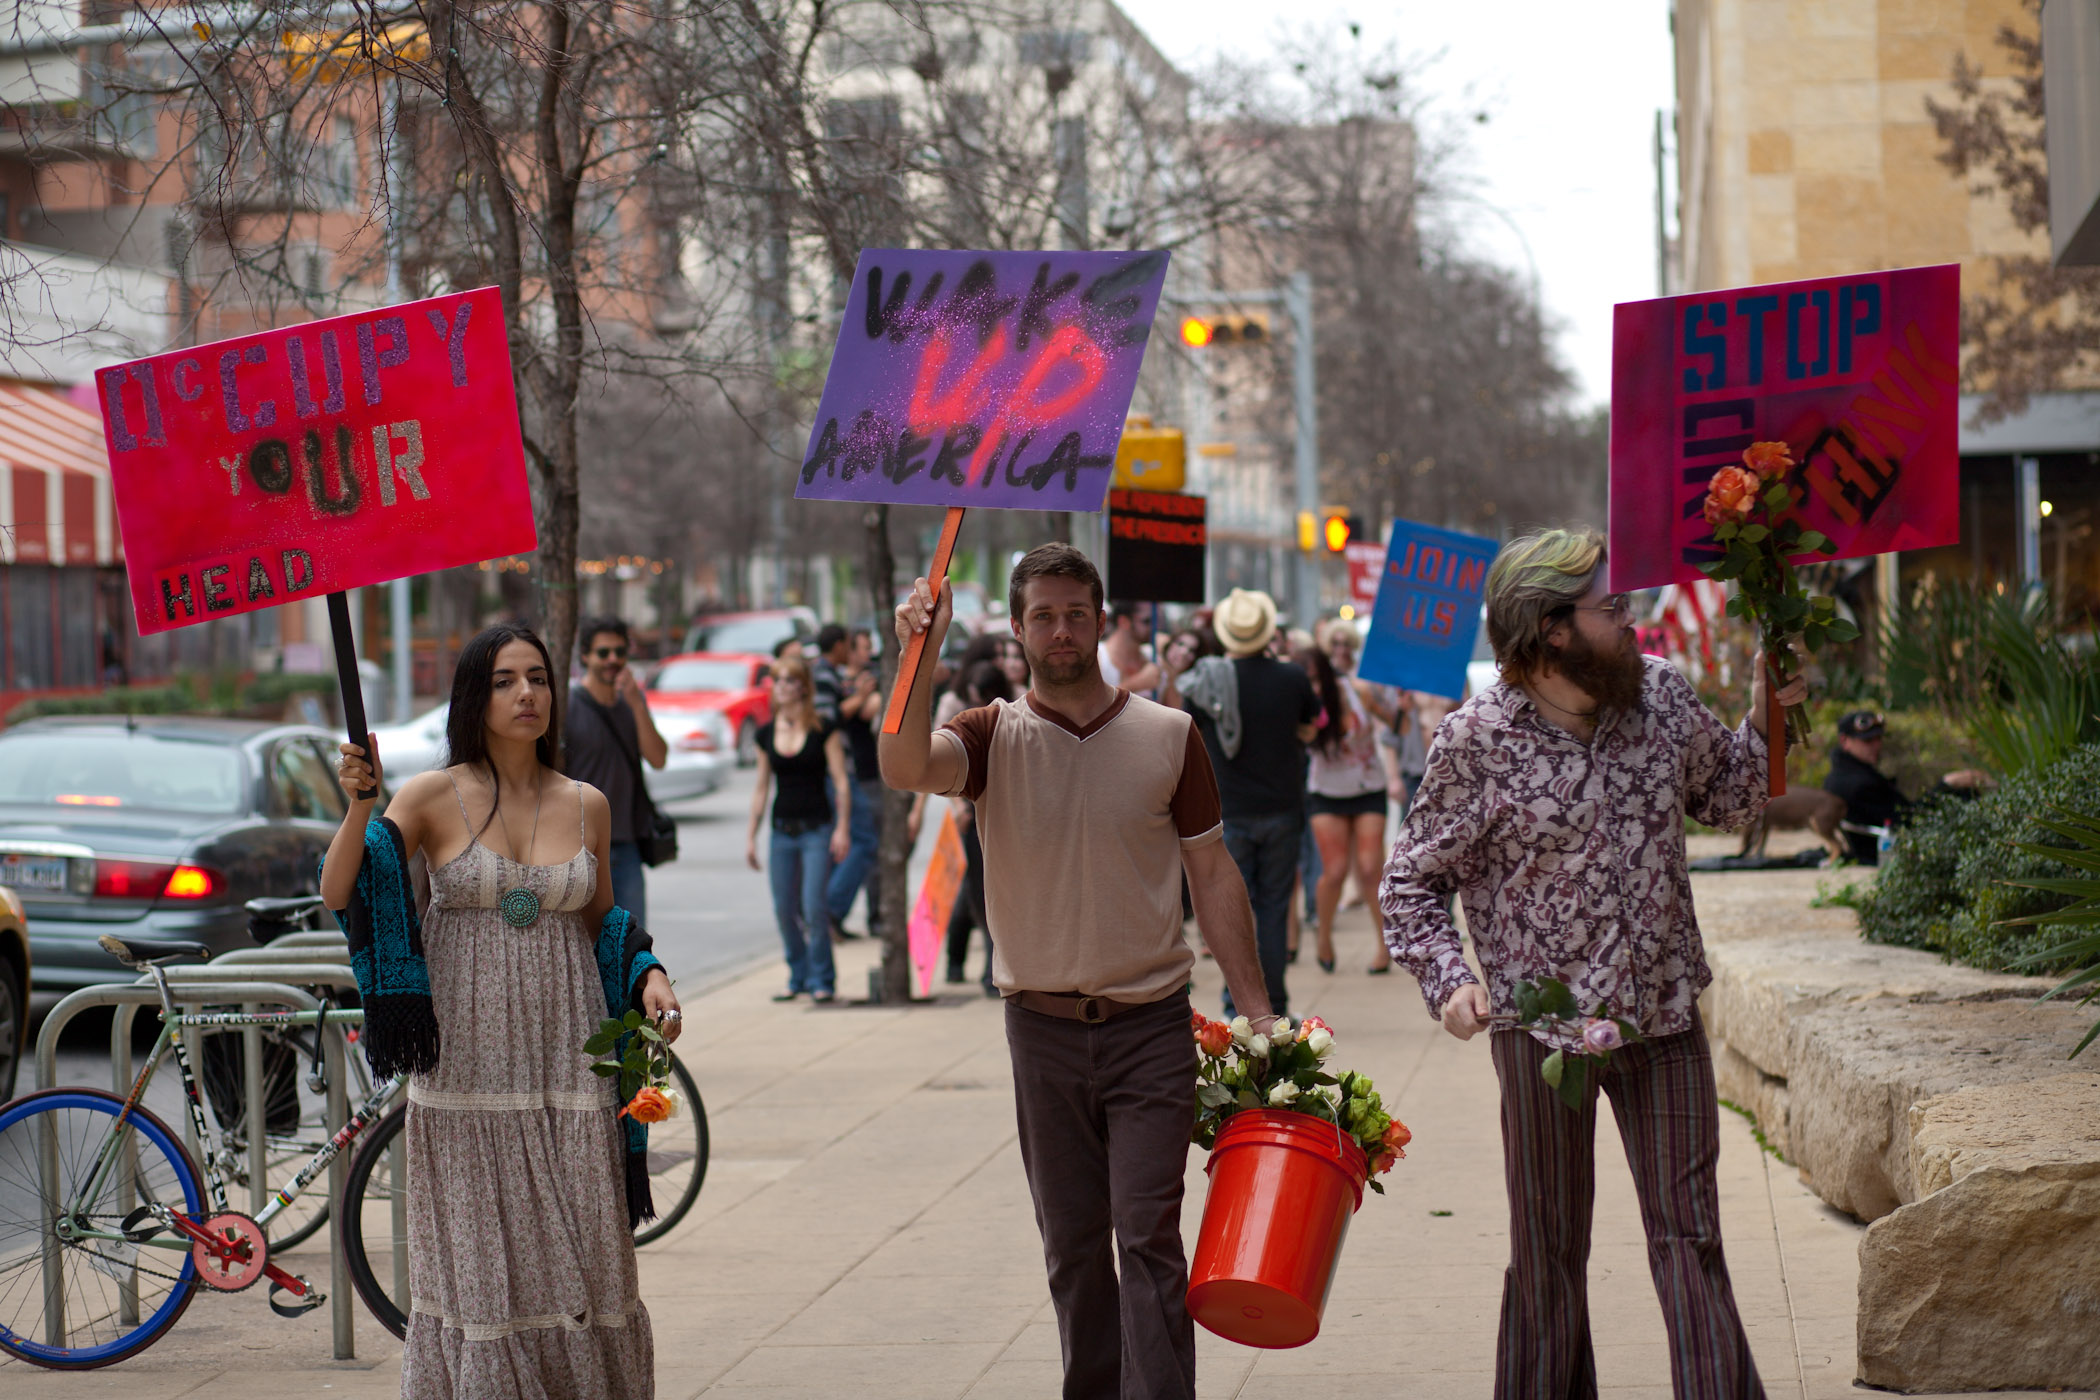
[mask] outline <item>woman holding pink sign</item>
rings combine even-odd
[[[622,1400],[653,1395],[652,1322],[638,1295],[632,1227],[650,1214],[645,1131],[618,1099],[582,1048],[607,1016],[639,1010],[677,1038],[679,1004],[641,926],[613,903],[609,872],[610,810],[602,793],[559,772],[551,660],[541,640],[525,627],[500,623],[471,640],[458,658],[447,731],[450,766],[406,781],[381,819],[371,815],[381,765],[359,745],[344,744],[338,775],[351,804],[322,869],[321,895],[345,927],[366,1017],[362,1043],[376,1075],[410,1072],[406,1131],[410,1306],[402,1365],[403,1397],[565,1396],[580,1400]],[[418,855],[428,864],[429,904],[418,911],[409,868]]]

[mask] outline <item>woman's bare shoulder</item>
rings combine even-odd
[[[572,779],[579,791],[585,814],[593,818],[604,817],[609,819],[609,803],[601,791],[591,784]]]
[[[445,770],[432,769],[418,773],[407,779],[395,792],[391,806],[400,805],[412,810],[420,810],[441,797],[449,797],[454,787]]]

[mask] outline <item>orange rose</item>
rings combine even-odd
[[[1370,1174],[1379,1175],[1388,1172],[1394,1164],[1397,1154],[1386,1150],[1370,1160],[1369,1166]]]
[[[1214,1057],[1223,1056],[1232,1045],[1232,1034],[1228,1023],[1202,1018],[1198,1012],[1195,1034],[1198,1045],[1205,1054]]]
[[[1784,475],[1795,466],[1796,462],[1788,444],[1782,441],[1762,441],[1754,443],[1743,452],[1743,461],[1746,467],[1762,481],[1768,481]]]
[[[1400,1159],[1405,1157],[1404,1147],[1411,1142],[1412,1135],[1410,1130],[1398,1120],[1392,1120],[1383,1136],[1383,1143],[1387,1150]]]
[[[644,1124],[651,1124],[664,1121],[672,1115],[672,1106],[666,1095],[656,1087],[646,1086],[637,1092],[634,1098],[616,1116],[631,1115],[635,1120]]]
[[[1725,467],[1717,471],[1711,481],[1704,509],[1705,518],[1710,525],[1742,522],[1755,505],[1759,488],[1758,478],[1751,472],[1739,467]]]

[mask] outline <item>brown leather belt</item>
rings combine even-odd
[[[1123,1001],[1103,996],[1086,996],[1075,993],[1056,994],[1025,990],[1012,994],[1009,999],[1025,1009],[1040,1014],[1079,1021],[1089,1024],[1098,1024],[1124,1012],[1155,1004]]]

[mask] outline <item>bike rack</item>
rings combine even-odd
[[[320,1001],[302,986],[355,986],[349,969],[338,962],[246,961],[224,966],[236,953],[202,966],[164,969],[178,1006],[239,1004],[248,1012],[273,1005],[299,1011],[320,1010]],[[135,982],[104,984],[70,993],[47,1014],[37,1040],[37,1087],[55,1088],[58,1036],[73,1017],[90,1008],[111,1007],[113,1090],[122,1097],[131,1087],[131,1027],[140,1006],[159,1007],[159,992],[148,976]],[[267,1114],[260,1027],[243,1031],[252,1208],[268,1199],[266,1126]],[[340,1221],[330,1215],[330,1289],[334,1360],[354,1359],[354,1297],[341,1244]],[[330,1133],[340,1130],[348,1120],[347,1041],[340,1026],[318,1026],[329,1083],[325,1122]],[[63,1283],[56,1234],[47,1231],[44,1244],[47,1338],[54,1345],[63,1344]],[[57,1139],[47,1132],[40,1144],[40,1167],[46,1193],[57,1190]],[[329,1167],[329,1200],[339,1202],[349,1168],[349,1154],[343,1153]],[[136,1322],[137,1296],[120,1294],[124,1321]],[[201,1065],[201,1041],[192,1029],[185,1047],[195,1065]],[[187,1114],[183,1116],[184,1134],[195,1156],[201,1151]],[[119,1205],[130,1206],[131,1181],[123,1181]]]

